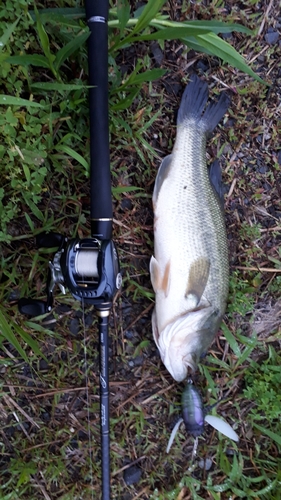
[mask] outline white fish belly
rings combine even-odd
[[[194,301],[186,295],[191,264],[200,258],[207,258],[210,263],[209,277],[201,300],[197,307],[203,307],[210,305],[224,313],[225,305],[228,289],[228,261],[224,219],[219,201],[210,183],[206,164],[205,151],[205,135],[193,125],[189,127],[179,127],[170,165],[167,175],[154,201],[155,223],[154,227],[155,257],[163,274],[169,262],[169,284],[166,292],[156,290],[156,313],[159,335],[166,325],[190,310],[194,309]]]

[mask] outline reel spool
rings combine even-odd
[[[97,264],[98,256],[98,252],[93,251],[89,250],[83,250],[79,252],[78,251],[76,256],[75,265],[76,274],[82,277],[84,283],[87,287],[87,283],[98,279],[99,274],[98,271],[98,262]]]
[[[68,241],[64,250],[61,254],[61,268],[65,283],[74,297],[79,300],[83,299],[87,303],[96,305],[111,302],[116,292],[121,287],[122,279],[119,270],[119,262],[117,252],[114,243],[110,240],[101,241],[94,238],[79,240],[72,240]]]

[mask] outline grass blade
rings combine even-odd
[[[196,37],[201,45],[208,50],[214,55],[220,58],[225,62],[239,69],[245,73],[251,76],[258,81],[263,84],[270,85],[260,78],[247,64],[243,57],[228,43],[223,40],[214,33],[209,33],[207,34],[199,35]]]
[[[246,338],[242,336],[237,333],[237,337],[240,342],[245,343],[245,347],[235,366],[235,368],[237,368],[243,364],[250,356],[250,355],[255,348],[256,350],[257,344],[258,346],[258,341],[256,337],[248,338]]]
[[[193,51],[204,53],[208,55],[213,56],[213,53],[205,47],[203,47],[201,43],[195,38],[197,37],[186,37],[180,40],[189,48],[195,50]]]
[[[16,65],[26,66],[31,65],[45,68],[49,69],[50,68],[49,63],[45,56],[38,54],[34,54],[30,55],[17,55],[8,57],[6,60],[9,64]]]
[[[129,0],[118,0],[117,5],[117,17],[118,15],[119,24],[120,36],[122,36],[124,32],[124,30],[126,26],[130,16],[130,5],[128,1]]]
[[[69,19],[74,19],[85,18],[85,9],[83,8],[69,8],[65,7],[67,8],[56,8],[40,9],[40,18],[45,21],[46,20],[47,21],[53,17],[51,16],[62,16]],[[35,22],[36,19],[36,14],[35,10],[30,10],[29,13],[31,17]]]
[[[24,173],[26,178],[27,183],[28,187],[30,185],[31,175],[29,167],[25,164],[23,162],[23,165],[22,165]]]
[[[9,25],[3,34],[0,38],[0,50],[2,50],[4,48],[8,41],[15,28],[18,23],[19,19],[18,18],[15,22]]]
[[[117,195],[118,194],[129,192],[137,191],[138,192],[143,191],[143,188],[142,188],[135,186],[118,186],[116,187],[112,187],[113,194]]]
[[[35,7],[36,20],[36,24],[39,37],[41,46],[46,57],[49,62],[51,61],[54,56],[52,56],[51,52],[49,39],[44,27],[41,21],[37,8]]]
[[[132,35],[140,32],[149,26],[150,21],[153,19],[160,10],[166,1],[167,0],[149,0],[142,11],[141,14],[138,19],[137,23],[132,31]]]
[[[56,55],[54,62],[54,66],[56,70],[57,72],[61,66],[67,58],[68,58],[85,43],[88,38],[90,34],[89,30],[84,32],[80,35],[76,37],[59,50]]]
[[[238,344],[236,340],[231,332],[228,328],[225,323],[222,323],[221,328],[226,339],[235,355],[239,358],[241,357],[241,352]]]
[[[23,192],[23,197],[27,205],[35,216],[36,218],[42,222],[44,222],[44,216],[35,203],[24,193]]]
[[[253,426],[257,428],[259,430],[265,435],[269,437],[279,445],[281,446],[281,436],[259,425],[254,422],[253,421]]]
[[[275,479],[269,484],[265,487],[258,491],[252,492],[251,490],[248,494],[256,499],[258,498],[262,498],[262,497],[264,494],[265,498],[270,498],[267,496],[265,496],[266,495],[276,486],[277,480],[278,479]]]
[[[85,168],[86,172],[89,172],[89,167],[88,163],[81,155],[71,148],[69,146],[61,144],[59,144],[54,148],[59,152],[63,152],[74,159],[79,163]]]
[[[114,111],[128,109],[129,105],[130,107],[132,103],[135,98],[139,93],[140,91],[139,87],[136,87],[131,90],[124,99],[122,95],[118,98],[117,102],[111,105],[110,107],[111,111]]]
[[[25,214],[24,214],[28,224],[32,233],[34,233],[34,224],[30,217],[26,212]]]
[[[158,79],[165,75],[165,74],[167,70],[159,69],[152,69],[154,70],[149,70],[142,73],[140,73],[136,75],[135,74],[133,78],[128,77],[130,78],[125,82],[124,86],[131,85],[140,85],[145,82],[150,82]],[[124,87],[122,86],[121,85],[120,89]]]
[[[216,395],[217,391],[217,387],[209,371],[207,366],[202,363],[199,366],[200,371],[203,373],[206,379],[208,385],[209,391],[210,389],[213,396]]]
[[[183,26],[178,26],[176,27],[160,29],[155,32],[147,34],[139,35],[132,37],[131,42],[141,41],[162,40],[171,40],[180,39],[184,37],[193,36],[198,35],[198,32],[205,34],[209,33],[210,29],[206,28],[198,29],[197,27]]]
[[[7,321],[4,315],[0,309],[0,337],[2,336],[1,335],[13,345],[23,359],[28,363],[28,359],[18,340],[14,334],[11,327]]]
[[[219,21],[214,20],[210,21],[206,20],[202,21],[196,20],[192,21],[176,22],[167,20],[163,21],[157,19],[151,21],[150,25],[156,28],[167,27],[173,28],[186,27],[192,28],[196,27],[198,31],[203,31],[212,32],[217,34],[222,33],[229,33],[234,31],[238,32],[242,32],[250,35],[254,33],[248,28],[240,24],[230,23]]]
[[[36,355],[45,359],[46,361],[46,358],[41,351],[37,343],[25,330],[15,323],[13,324],[15,330],[18,334],[26,343],[32,350]]]
[[[56,82],[37,82],[31,85],[32,90],[35,89],[39,91],[48,91],[46,92],[53,91],[64,92],[80,90],[89,88],[90,87],[82,84],[67,84]]]
[[[130,139],[133,135],[131,127],[129,125],[121,116],[117,117],[114,115],[113,115],[109,118],[111,118],[111,124],[110,131],[116,129],[120,129],[124,128],[124,129],[128,134]]]
[[[142,83],[156,80],[164,76],[167,70],[159,69],[148,70],[144,72],[140,73],[136,72],[138,71],[138,66],[129,76],[124,82],[122,85],[114,89],[114,93],[117,93],[124,90],[125,88],[129,86],[142,85]]]
[[[3,64],[1,63],[8,59],[9,55],[6,51],[5,53],[0,53],[0,64]]]
[[[43,108],[43,106],[39,103],[20,98],[18,97],[0,94],[0,105],[12,105],[19,106],[32,107]]]
[[[248,359],[249,359],[250,355],[256,346],[252,345],[254,346],[249,346],[245,347],[242,353],[242,354],[235,365],[235,370],[239,366],[243,365],[244,362]]]
[[[41,20],[44,24],[48,23],[57,26],[59,25],[60,28],[64,27],[66,28],[70,28],[74,30],[81,31],[81,23],[75,19],[79,17],[77,16],[75,17],[65,16],[61,14],[57,14],[56,12],[50,12],[43,14],[42,13],[44,9],[40,11],[40,18]],[[53,11],[53,8],[48,10]],[[79,16],[81,17],[85,17],[85,13],[84,16]],[[59,10],[61,9],[57,9],[55,10]]]
[[[56,335],[53,331],[47,328],[46,329],[46,325],[43,326],[33,321],[30,320],[25,322],[25,325],[29,328],[40,333],[44,333],[44,334],[52,337],[52,336]]]

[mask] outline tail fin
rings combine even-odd
[[[224,93],[220,94],[219,99],[215,101],[211,101],[206,107],[209,95],[207,83],[203,81],[194,74],[191,78],[190,82],[187,86],[183,94],[178,114],[177,123],[179,125],[189,121],[189,120],[196,121],[198,127],[209,135],[215,128],[224,115],[230,105],[231,99]]]

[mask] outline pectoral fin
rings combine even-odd
[[[210,267],[210,261],[205,257],[200,257],[191,264],[189,274],[187,287],[185,295],[185,299],[186,298],[191,301],[194,301],[194,307],[197,307],[200,301],[205,289],[208,280]]]
[[[163,159],[158,171],[155,182],[152,200],[154,206],[156,205],[157,199],[162,185],[165,179],[167,178],[169,171],[172,158],[172,154],[170,154]]]
[[[168,296],[170,285],[170,261],[168,261],[166,265],[164,271],[164,275],[161,271],[160,265],[153,255],[150,261],[150,272],[151,282],[155,293],[161,291],[163,291],[166,297]]]

